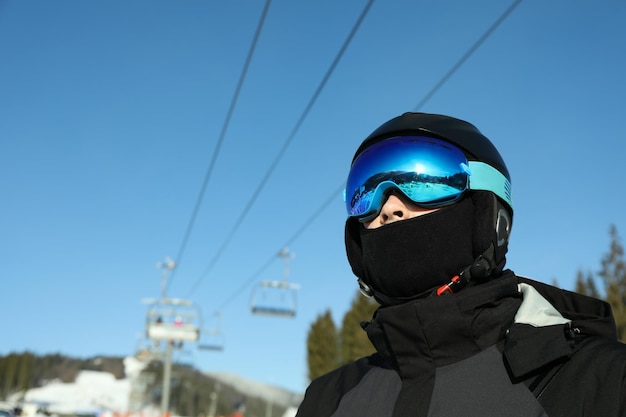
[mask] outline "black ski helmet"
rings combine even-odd
[[[494,191],[467,191],[468,197],[472,199],[475,207],[473,252],[476,259],[474,266],[482,262],[481,270],[473,275],[486,278],[500,272],[504,266],[513,215],[513,210],[510,197],[510,177],[509,172],[500,154],[491,141],[473,125],[465,121],[445,115],[411,112],[407,112],[386,122],[375,130],[364,140],[355,153],[353,161],[369,146],[391,137],[416,135],[434,137],[449,142],[463,151],[469,161],[480,161],[492,167],[502,174],[508,182],[507,187],[508,199],[499,198]],[[362,291],[368,295],[370,291],[376,294],[376,288],[371,288],[371,283],[364,282],[362,253],[359,230],[362,226],[357,219],[350,217],[346,220],[345,239],[347,255],[353,271],[358,278]]]

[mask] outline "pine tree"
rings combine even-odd
[[[598,292],[593,275],[591,272],[584,273],[582,270],[579,270],[577,274],[575,291],[580,294],[581,294],[596,298],[600,298],[599,290]]]
[[[344,316],[340,333],[341,356],[340,363],[345,364],[362,357],[372,354],[375,350],[361,326],[362,322],[370,320],[374,312],[379,306],[373,299],[365,297],[357,290],[349,311]]]
[[[338,364],[338,337],[336,328],[330,310],[326,310],[324,314],[318,316],[315,322],[312,324],[307,337],[308,375],[310,380],[314,379],[336,368]]]
[[[21,355],[20,359],[16,383],[16,387],[18,391],[25,391],[30,388],[34,385],[34,374],[35,358],[34,354],[29,352],[25,352]]]
[[[19,358],[18,354],[12,353],[4,358],[3,380],[4,384],[3,389],[3,394],[5,395],[10,394],[14,392],[17,384],[17,373],[19,365]]]
[[[610,231],[611,242],[609,252],[602,258],[601,265],[602,268],[598,274],[603,281],[606,293],[606,300],[611,306],[615,320],[617,329],[618,337],[620,341],[626,341],[626,265],[624,258],[624,250],[619,237],[616,227],[611,224]]]
[[[577,274],[576,285],[576,292],[603,300],[610,304],[617,328],[617,335],[619,340],[626,343],[626,263],[624,259],[624,251],[616,226],[611,224],[609,231],[611,241],[608,253],[603,256],[601,260],[601,268],[596,277],[590,272],[584,273],[579,270]],[[603,296],[596,286],[596,278],[599,278],[602,283]]]

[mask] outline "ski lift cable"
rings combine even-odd
[[[286,242],[282,247],[290,247],[304,232],[332,202],[337,200],[337,197],[344,188],[343,183],[338,189],[334,190],[331,194],[323,203]],[[272,255],[266,262],[229,297],[220,305],[219,311],[223,310],[257,280],[260,275],[275,261],[276,256]]]
[[[419,111],[422,107],[451,77],[488,38],[492,35],[495,30],[511,13],[523,0],[515,0],[498,18],[468,50],[462,57],[423,98],[416,107],[414,111]],[[345,187],[343,181],[339,186],[320,206],[316,211],[300,228],[288,241],[284,246],[290,246],[317,218],[321,212],[335,200],[337,196]],[[241,287],[230,296],[221,306],[221,310],[225,309],[231,302],[244,292],[244,290],[254,282],[271,264],[275,258],[273,255],[259,270],[243,283]]]
[[[343,44],[304,110],[302,114],[285,142],[256,189],[227,237],[212,259],[207,267],[190,289],[189,294],[193,293],[203,281],[217,261],[226,247],[230,242],[254,204],[259,195],[296,135],[335,69],[372,5],[374,0],[369,0]]]
[[[449,79],[491,35],[497,28],[513,11],[521,2],[523,0],[515,0],[505,11],[483,34],[466,52],[439,81],[424,97],[415,107],[415,111],[419,111],[425,103],[429,101],[432,97]]]
[[[271,0],[267,0],[260,19],[238,82],[234,93],[217,143],[207,170],[190,219],[188,224],[180,247],[176,259],[178,265],[180,265],[200,208],[213,170],[233,114],[256,47],[259,38],[270,6]],[[173,270],[168,283],[168,288],[171,283],[175,274]]]

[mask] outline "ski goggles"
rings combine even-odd
[[[363,220],[376,216],[390,190],[399,190],[416,205],[431,208],[450,204],[459,200],[467,190],[483,190],[493,192],[512,207],[510,182],[503,174],[488,164],[478,161],[469,161],[463,152],[458,147],[439,139],[422,136],[399,136],[383,140],[368,147],[353,161],[344,194],[348,215]]]

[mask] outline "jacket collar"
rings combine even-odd
[[[501,277],[488,283],[467,287],[457,294],[416,300],[395,306],[381,307],[366,328],[368,336],[378,351],[392,366],[396,367],[403,379],[415,378],[421,373],[433,368],[453,363],[471,356],[503,340],[505,332],[512,322],[521,302],[521,297],[517,285],[517,277],[508,270]]]
[[[598,336],[616,340],[616,329],[610,307],[606,302],[564,290],[519,276],[519,287],[524,299],[513,324],[507,333],[503,352],[513,377],[520,379],[529,376],[539,369],[551,363],[557,363],[570,357],[574,352],[579,341],[590,336]]]
[[[564,318],[571,320],[571,327],[578,329],[581,335],[588,336],[594,335],[613,339],[617,339],[617,332],[615,322],[610,305],[606,302],[595,298],[564,290],[536,281],[523,277],[518,277],[520,283],[525,283],[530,285],[548,302],[558,310]]]
[[[522,282],[518,284],[518,288],[522,296],[523,300],[515,316],[515,323],[529,324],[535,327],[542,327],[561,324],[565,324],[572,321],[563,317],[559,311],[542,296],[534,287],[527,283]]]
[[[493,345],[503,342],[503,352],[512,373],[515,377],[521,378],[549,363],[571,356],[575,348],[575,335],[581,336],[598,335],[615,339],[615,325],[609,306],[604,302],[514,275],[511,271],[505,271],[502,276],[490,282],[469,287],[453,295],[416,300],[399,305],[379,308],[372,321],[364,326],[370,339],[381,356],[398,370],[402,379],[410,379],[429,369],[450,364],[471,356]]]

